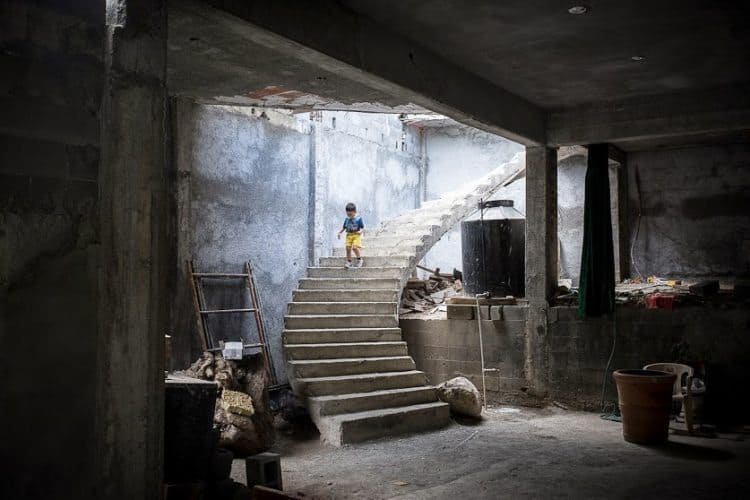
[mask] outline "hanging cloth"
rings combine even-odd
[[[608,170],[608,149],[606,144],[596,144],[588,146],[588,162],[585,183],[584,231],[578,300],[578,316],[583,317],[594,317],[610,313],[614,310],[615,300],[615,280],[609,181]]]

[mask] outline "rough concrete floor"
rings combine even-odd
[[[721,435],[712,439],[672,435],[668,444],[660,447],[646,447],[626,443],[621,436],[621,424],[600,419],[596,414],[550,409],[489,408],[482,423],[456,423],[440,431],[398,439],[384,440],[336,449],[319,444],[316,435],[292,438],[280,435],[274,451],[282,454],[283,485],[288,492],[296,492],[305,498],[401,498],[405,499],[552,498],[745,498],[750,488],[750,435]],[[243,461],[236,460],[233,472],[234,479],[244,483]]]

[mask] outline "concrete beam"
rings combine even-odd
[[[580,144],[623,142],[735,131],[750,128],[750,84],[699,91],[629,99],[624,101],[578,107],[551,112],[548,119],[547,144],[555,147]]]
[[[539,145],[545,143],[545,113],[533,104],[462,69],[416,43],[346,9],[337,2],[331,0],[316,2],[313,8],[303,0],[254,1],[226,0],[210,0],[211,4],[220,10],[238,17],[257,27],[248,27],[248,35],[253,37],[253,42],[295,57],[368,86],[400,97],[407,103],[413,103],[449,116],[463,123],[498,134],[526,145]],[[200,6],[202,16],[212,15],[214,19],[221,13],[209,14],[204,6]]]

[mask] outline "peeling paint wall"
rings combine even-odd
[[[340,228],[346,215],[344,209],[347,202],[354,202],[368,229],[373,229],[382,221],[418,206],[420,175],[420,135],[414,128],[404,126],[395,114],[384,114],[340,112],[327,111],[319,113],[315,123],[315,165],[317,182],[315,187],[316,211],[316,256],[330,255],[332,247],[344,245],[342,241],[337,240],[335,234]],[[366,256],[367,238],[366,233],[363,241]]]
[[[635,153],[629,155],[630,231],[633,238],[638,222],[639,205],[642,205],[640,227],[634,247],[634,259],[633,274],[638,271],[645,276],[653,275],[678,277],[695,276],[735,276],[750,273],[750,146],[746,143]],[[637,170],[640,178],[639,188],[635,180]]]
[[[197,105],[189,101],[179,100],[176,105],[175,138],[176,163],[180,185],[178,203],[179,224],[178,267],[183,274],[186,260],[193,259],[199,272],[242,272],[245,261],[252,262],[259,292],[263,303],[262,314],[267,330],[267,339],[279,378],[285,379],[281,338],[286,304],[307,266],[309,231],[309,152],[310,143],[309,124],[292,116],[268,111],[251,114],[251,108],[235,108]],[[174,321],[176,365],[182,368],[199,354],[188,280],[181,280],[180,303]],[[237,340],[240,334],[247,343],[258,342],[254,319],[250,314],[242,316],[209,318],[209,326],[216,339]],[[206,282],[206,296],[209,308],[248,307],[242,281]]]
[[[104,3],[100,2],[70,4],[63,2],[3,2],[0,8],[0,200],[0,390],[0,406],[5,424],[0,431],[0,461],[4,468],[0,488],[1,498],[90,498],[94,496],[97,310],[99,252],[98,185],[100,148],[99,115],[103,84]]]
[[[173,152],[177,173],[178,262],[176,272],[180,274],[171,318],[175,354],[174,367],[184,367],[199,354],[191,298],[185,275],[185,260],[194,259],[200,270],[239,272],[244,262],[250,259],[254,264],[273,361],[280,381],[286,380],[281,337],[287,304],[307,266],[342,243],[334,237],[345,215],[344,204],[355,201],[369,229],[384,219],[416,206],[419,189],[419,134],[402,126],[397,115],[333,112],[294,114],[286,111],[245,107],[204,106],[180,99],[175,102],[173,117],[175,127]],[[216,307],[242,307],[236,284],[212,284]],[[213,332],[255,331],[252,322],[231,317],[211,320]]]

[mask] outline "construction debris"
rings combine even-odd
[[[191,367],[181,374],[194,378],[215,381],[223,388],[223,392],[216,405],[214,420],[220,432],[220,446],[230,449],[238,455],[251,455],[267,450],[273,445],[274,439],[273,421],[266,389],[268,385],[268,375],[261,355],[246,356],[241,360],[226,360],[218,353],[205,352]]]
[[[461,281],[462,275],[460,271],[456,270],[449,274],[441,273],[439,268],[434,270],[420,266],[416,266],[420,269],[425,270],[431,273],[427,279],[410,278],[407,282],[401,299],[400,314],[404,315],[417,312],[433,312],[438,310],[438,306],[445,303],[447,299],[454,296],[464,289]]]

